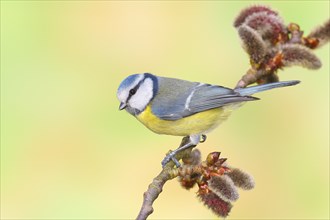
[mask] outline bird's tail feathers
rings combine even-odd
[[[283,87],[296,85],[297,84],[301,82],[298,80],[294,80],[290,81],[287,81],[277,82],[260,85],[243,88],[239,88],[234,90],[243,96],[247,96],[260,92],[267,90],[271,90],[270,89]]]

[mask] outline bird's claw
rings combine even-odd
[[[181,165],[180,163],[175,157],[176,152],[174,151],[171,152],[165,156],[166,157],[162,160],[161,165],[162,163],[162,168],[164,168],[166,164],[172,160],[175,163],[176,167],[180,167]]]

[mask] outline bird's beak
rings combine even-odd
[[[119,110],[122,110],[126,108],[127,107],[126,103],[121,102],[119,106]]]

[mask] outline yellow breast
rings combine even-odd
[[[204,134],[218,126],[221,122],[228,118],[228,117],[232,111],[234,106],[227,106],[219,108],[209,110],[198,113],[192,115],[175,121],[165,120],[160,119],[152,113],[151,107],[147,106],[145,110],[136,117],[142,123],[148,128],[156,133],[163,134],[178,136],[187,136],[193,134]]]

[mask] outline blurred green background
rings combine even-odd
[[[249,66],[248,57],[242,49],[237,33],[232,26],[233,20],[241,9],[255,3],[246,1],[184,1],[180,2],[168,1],[97,1],[1,1],[1,219],[131,219],[136,217],[142,202],[142,195],[151,181],[161,170],[160,162],[168,150],[176,148],[182,138],[154,134],[125,112],[119,112],[116,91],[118,85],[128,74],[146,72],[233,87]],[[220,151],[232,166],[241,168],[253,175],[256,182],[256,188],[251,191],[240,191],[241,197],[235,204],[228,219],[329,219],[329,44],[315,52],[323,62],[322,68],[316,71],[293,67],[280,72],[281,80],[299,79],[303,82],[299,86],[266,92],[258,95],[262,100],[247,104],[233,114],[231,118],[210,134],[206,143],[199,145],[204,157],[211,151]],[[217,219],[212,213],[198,201],[195,194],[196,188],[190,191],[183,190],[176,181],[170,181],[165,186],[163,192],[154,204],[155,211],[150,219]],[[329,18],[329,1],[272,1],[258,3],[267,5],[277,10],[286,22],[297,22],[307,34],[316,25],[321,24]]]

